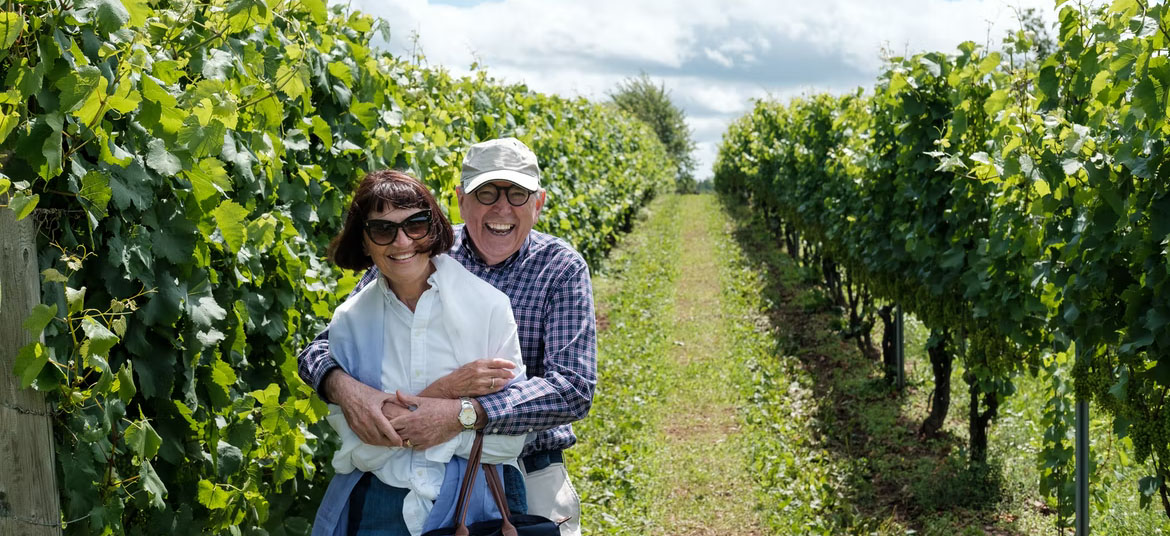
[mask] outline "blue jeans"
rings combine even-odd
[[[410,534],[402,515],[403,502],[409,490],[390,486],[383,483],[370,473],[365,473],[351,493],[347,529],[347,536],[409,536]]]
[[[370,473],[365,473],[351,492],[347,529],[347,536],[409,536],[409,531],[402,516],[402,504],[409,490],[388,485],[380,481]],[[527,501],[523,474],[516,468],[505,465],[503,469],[503,478],[508,507],[513,515],[527,514]]]

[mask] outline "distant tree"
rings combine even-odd
[[[676,189],[682,193],[694,193],[697,187],[693,174],[695,166],[695,161],[692,153],[696,145],[692,138],[692,133],[685,121],[685,113],[670,100],[669,95],[662,84],[656,85],[645,72],[637,77],[631,77],[618,84],[617,89],[609,95],[618,108],[634,115],[652,128],[673,159],[676,167]]]
[[[1016,9],[1019,29],[1006,35],[1004,39],[1004,43],[1015,48],[1017,52],[1026,53],[1032,56],[1030,59],[1035,62],[1040,63],[1056,50],[1056,41],[1052,36],[1049,28],[1040,12],[1033,8]]]

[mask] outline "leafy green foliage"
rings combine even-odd
[[[693,175],[695,164],[693,153],[695,145],[691,132],[685,121],[685,113],[670,100],[669,93],[662,84],[655,85],[648,75],[644,73],[639,77],[632,77],[622,81],[610,96],[614,104],[620,109],[631,114],[651,127],[674,161],[676,173],[676,191],[683,193],[694,193],[697,188]]]
[[[947,327],[965,335],[964,364],[973,392],[1003,397],[1015,390],[1010,378],[1022,371],[1050,373],[1054,382],[1044,457],[1046,490],[1064,494],[1067,471],[1068,396],[1088,397],[1113,416],[1115,434],[1132,442],[1138,463],[1152,458],[1156,472],[1137,489],[1148,498],[1158,494],[1170,515],[1170,495],[1160,483],[1170,477],[1170,414],[1165,406],[1170,374],[1165,358],[1170,347],[1170,295],[1165,288],[1170,277],[1169,165],[1167,161],[1170,19],[1165,4],[1131,0],[1100,8],[1066,5],[1061,9],[1058,41],[1048,57],[1032,58],[1038,44],[1025,32],[1008,40],[1004,52],[989,52],[972,43],[962,44],[955,55],[932,53],[891,60],[870,95],[812,96],[785,104],[762,102],[728,129],[715,166],[716,188],[742,197],[796,227],[886,299],[900,303],[932,329]],[[1073,368],[1074,388],[1060,382],[1055,361],[1076,346],[1089,358]]]
[[[539,227],[569,239],[590,261],[600,258],[640,205],[672,183],[669,156],[647,127],[627,116],[587,101],[562,99],[495,82],[483,73],[459,80],[440,70],[421,68],[369,47],[386,23],[317,0],[158,2],[135,0],[87,0],[74,3],[30,2],[0,16],[0,38],[11,44],[0,58],[0,156],[4,162],[0,185],[18,218],[39,210],[43,301],[28,326],[46,339],[21,351],[16,371],[25,383],[46,392],[54,407],[64,521],[68,534],[304,534],[330,475],[331,433],[321,420],[327,409],[297,377],[295,353],[320,331],[345,292],[339,283],[348,277],[324,261],[325,246],[341,225],[349,193],[365,171],[392,167],[406,170],[423,180],[458,221],[454,190],[462,148],[478,140],[511,135],[526,141],[540,157],[549,198]]]

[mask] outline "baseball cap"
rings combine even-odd
[[[522,141],[509,137],[485,141],[472,145],[466,152],[462,165],[461,180],[463,191],[469,193],[486,183],[501,180],[511,182],[530,191],[540,190],[540,171],[535,154]]]

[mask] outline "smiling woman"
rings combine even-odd
[[[356,292],[336,310],[328,334],[331,351],[344,371],[384,396],[381,406],[388,419],[410,413],[407,403],[393,394],[425,395],[428,388],[478,356],[501,357],[523,374],[517,330],[508,297],[469,272],[446,254],[454,242],[452,227],[425,186],[412,176],[396,171],[379,171],[367,174],[356,191],[343,229],[330,245],[329,256],[340,267],[359,270],[377,267],[377,281]],[[328,420],[341,438],[341,446],[331,460],[336,473],[318,511],[313,530],[315,535],[414,535],[443,526],[451,517],[454,493],[471,448],[477,414],[473,410],[462,434],[438,443],[392,432],[393,444],[372,443],[359,436],[360,424],[334,404]],[[484,462],[515,465],[526,436],[492,434],[483,438]],[[498,509],[482,500],[485,479],[480,478],[468,514],[469,521],[498,516]],[[523,504],[523,480],[507,479],[507,493],[515,504]],[[493,391],[508,384],[494,376],[483,380]]]

